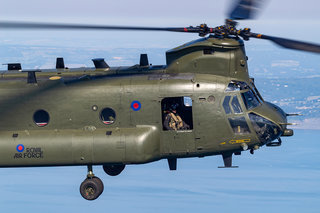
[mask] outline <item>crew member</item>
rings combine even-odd
[[[177,110],[178,104],[172,104],[168,111],[164,121],[164,128],[167,130],[185,130],[190,129],[190,126],[183,121],[181,117],[177,114]]]

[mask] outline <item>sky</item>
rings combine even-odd
[[[53,22],[98,24],[115,25],[155,26],[164,27],[198,25],[205,22],[212,27],[223,24],[227,13],[231,7],[232,0],[223,1],[205,0],[192,1],[176,0],[149,1],[143,0],[129,1],[131,0],[108,1],[94,0],[90,1],[64,0],[49,1],[37,0],[24,1],[18,0],[1,0],[0,15],[0,20],[44,21]],[[240,27],[248,26],[255,30],[266,34],[270,33],[281,36],[287,33],[291,33],[290,37],[297,38],[304,36],[308,41],[317,38],[316,34],[319,32],[319,24],[320,14],[318,10],[320,2],[316,0],[303,0],[305,1],[288,0],[276,1],[266,0],[263,8],[258,15],[256,20],[246,21],[242,21]],[[171,38],[177,36],[170,33],[164,33]],[[156,33],[151,34],[147,33],[147,37]],[[191,37],[183,35],[188,39]]]
[[[232,0],[223,1],[205,0],[192,1],[174,0],[152,1],[142,0],[132,1],[128,0],[110,1],[95,0],[91,1],[61,0],[52,1],[34,0],[27,1],[15,0],[1,0],[0,15],[0,20],[49,22],[117,25],[142,26],[173,27],[197,26],[202,23],[206,23],[212,27],[222,25],[231,6]],[[66,49],[70,47],[88,50],[106,51],[117,48],[135,48],[152,54],[151,48],[162,48],[162,52],[182,44],[198,38],[197,34],[162,32],[95,31],[59,31],[51,30],[47,31],[41,30],[5,30],[0,33],[0,45],[23,45],[27,47],[41,45],[52,49],[41,49],[48,52],[55,48]],[[295,1],[289,0],[276,1],[266,0],[263,8],[258,14],[256,20],[243,21],[239,22],[239,28],[250,27],[253,32],[307,41],[317,43],[320,30],[320,14],[318,10],[320,2],[316,0]],[[28,60],[21,61],[26,68],[36,68],[28,62],[38,60],[38,54],[28,54]],[[247,44],[252,47],[256,45],[276,46],[267,41],[251,39]],[[165,64],[164,53],[153,55],[156,64]],[[127,65],[133,60],[113,60],[115,65]],[[75,66],[91,64],[90,59],[84,62],[71,62]],[[48,65],[39,65],[39,67],[48,68]],[[1,63],[14,62],[1,60]]]
[[[262,148],[253,156],[247,153],[235,158],[235,163],[241,167],[236,170],[223,170],[215,168],[223,163],[220,156],[200,159],[184,159],[179,161],[178,172],[169,172],[165,161],[136,166],[130,166],[118,177],[110,177],[104,174],[101,167],[95,167],[95,173],[104,181],[105,191],[99,199],[93,202],[86,201],[80,196],[78,188],[86,173],[86,167],[31,168],[13,169],[0,169],[0,187],[2,191],[0,195],[0,205],[2,209],[12,212],[86,212],[90,211],[97,212],[107,211],[118,212],[201,212],[206,211],[229,212],[317,212],[320,208],[320,181],[318,146],[319,130],[296,130],[294,137],[286,138],[283,146],[276,148]],[[15,62],[18,58],[25,68],[35,68],[36,64],[44,61],[53,61],[38,65],[46,68],[53,67],[55,56],[65,56],[68,66],[88,66],[92,57],[100,57],[114,55],[106,61],[113,65],[138,63],[139,52],[147,52],[150,56],[150,63],[165,63],[164,51],[191,40],[198,39],[197,35],[173,33],[137,32],[130,32],[41,31],[9,30],[0,32],[0,63]],[[0,20],[22,21],[37,21],[71,23],[85,23],[115,25],[154,26],[166,27],[197,25],[201,23],[206,23],[213,27],[224,23],[225,15],[232,1],[210,0],[187,1],[183,0],[164,0],[160,1],[140,0],[123,0],[113,1],[93,0],[89,1],[77,0],[57,0],[53,1],[37,0],[1,0]],[[239,27],[251,27],[252,31],[320,43],[319,37],[320,25],[319,0],[289,0],[273,1],[269,0],[255,21],[242,21]],[[247,43],[247,51],[255,50],[258,44],[268,50],[269,41],[251,41]],[[15,47],[16,51],[5,49],[6,46]],[[306,53],[304,57],[312,56]],[[274,62],[270,58],[270,64]]]
[[[186,1],[180,0],[170,0],[154,1],[140,0],[132,1],[128,0],[110,1],[93,0],[89,1],[65,0],[48,1],[34,0],[25,1],[15,0],[1,0],[1,18],[10,19],[18,17],[32,19],[41,18],[41,21],[54,19],[61,20],[72,18],[87,20],[91,20],[97,18],[103,23],[103,18],[111,18],[122,22],[124,18],[131,18],[125,21],[128,23],[137,20],[144,20],[144,22],[157,20],[158,23],[164,24],[164,20],[179,21],[194,19],[211,20],[223,18],[235,0],[218,1],[210,0]],[[272,20],[285,19],[315,19],[319,17],[317,5],[320,3],[316,0],[292,1],[288,0],[276,1],[266,0],[264,4],[265,5],[259,17],[262,20],[268,19]]]

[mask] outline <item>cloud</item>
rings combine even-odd
[[[307,96],[307,101],[310,101],[320,99],[320,96],[309,96],[308,98]]]
[[[309,118],[305,119],[301,121],[294,122],[294,123],[298,123],[298,125],[297,126],[293,126],[292,128],[297,129],[307,129],[320,130],[320,118]]]
[[[113,57],[114,60],[123,60],[123,57]]]
[[[309,75],[311,76],[306,76],[306,78],[320,78],[320,75]]]
[[[274,61],[271,63],[271,67],[297,67],[301,64],[300,63],[299,61],[291,60],[275,60],[277,61]]]
[[[294,107],[299,110],[303,110],[312,109],[314,107],[310,107],[304,106],[300,107],[296,106],[298,107]]]

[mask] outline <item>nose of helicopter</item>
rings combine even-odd
[[[281,128],[283,130],[285,130],[287,126],[287,114],[278,106],[269,102],[265,102],[266,106],[273,112],[268,116],[272,116],[269,118],[274,122],[278,124]]]
[[[293,134],[293,130],[291,129],[287,129],[287,124],[288,126],[287,119],[288,114],[283,111],[280,107],[274,104],[267,102],[266,103],[268,106],[269,104],[269,107],[273,108],[281,117],[280,121],[277,123],[282,127],[280,128],[284,131],[283,132],[281,136],[292,136]]]
[[[287,128],[287,114],[279,107],[274,104],[268,102],[264,102],[261,107],[257,108],[250,113],[249,112],[249,117],[258,136],[261,142],[265,144],[269,143],[276,139],[277,139],[281,136],[289,136],[293,135],[293,131],[288,129]]]

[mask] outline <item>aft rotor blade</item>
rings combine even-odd
[[[234,20],[253,19],[255,15],[262,5],[262,0],[236,0],[237,2],[232,8],[228,16],[228,18]]]
[[[162,31],[183,32],[198,33],[198,28],[196,27],[189,27],[183,28],[185,27],[172,28],[150,27],[125,26],[100,25],[92,25],[76,24],[48,23],[26,22],[6,22],[2,21],[1,23],[0,21],[0,29],[2,28],[13,29],[65,29],[65,30],[69,29],[74,30],[74,29],[85,30],[127,30],[148,31]]]
[[[250,37],[258,38],[263,39],[269,40],[277,44],[282,47],[290,49],[300,50],[310,52],[316,53],[320,53],[320,45],[317,44],[300,41],[289,39],[271,36],[261,34],[251,33]]]

